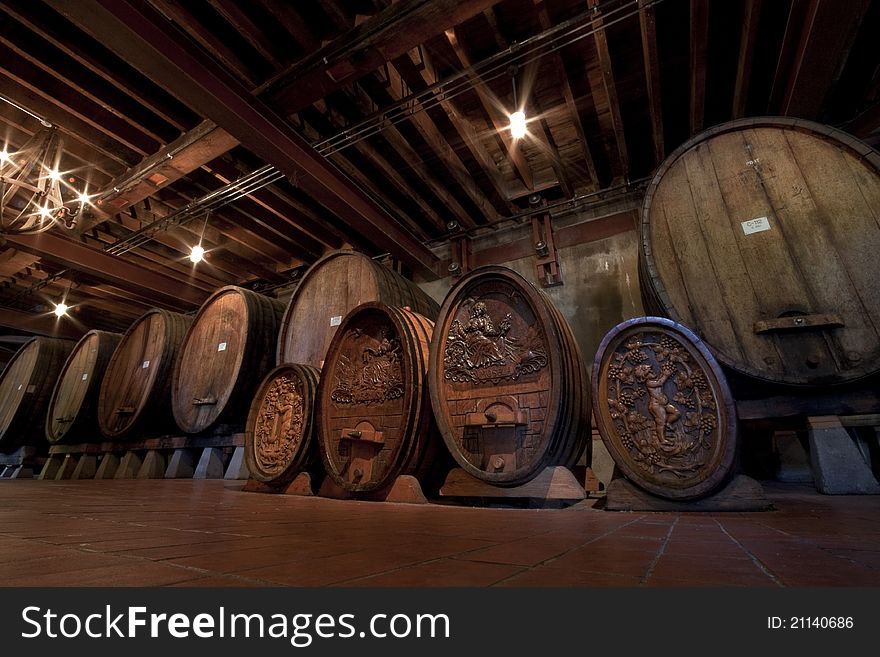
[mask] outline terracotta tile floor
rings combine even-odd
[[[764,486],[777,511],[750,514],[612,513],[584,507],[555,510],[486,509],[436,505],[417,506],[240,493],[240,481],[0,481],[0,586],[64,586],[514,586],[880,586],[880,496],[825,497],[804,486],[770,484]]]

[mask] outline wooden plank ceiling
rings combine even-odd
[[[439,261],[428,247],[444,240],[450,222],[478,234],[527,209],[529,196],[538,192],[548,200],[570,199],[639,182],[670,152],[699,130],[735,117],[785,113],[837,125],[875,144],[880,140],[880,3],[860,0],[840,4],[827,0],[346,0],[187,0],[4,1],[0,6],[0,95],[57,126],[65,141],[61,169],[74,186],[102,199],[69,229],[57,227],[39,236],[0,236],[0,332],[74,334],[92,328],[122,330],[151,306],[191,312],[219,285],[244,284],[258,290],[286,284],[328,250],[350,245],[375,255],[390,253],[408,272],[436,278]],[[259,188],[206,214],[201,203],[185,216],[180,209],[253,171],[264,171]],[[0,138],[12,152],[40,127],[36,118],[0,101]],[[527,138],[513,141],[507,129],[514,90],[530,121]],[[134,232],[168,215],[188,219],[150,232],[150,239],[130,249]],[[185,257],[202,235],[209,259],[195,267]],[[74,311],[59,323],[46,312],[64,295]]]

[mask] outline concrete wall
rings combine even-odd
[[[558,250],[558,256],[563,284],[543,289],[550,297],[569,323],[589,370],[600,342],[609,329],[625,319],[644,315],[639,289],[637,269],[638,253],[638,235],[634,229],[601,240],[579,244]],[[515,270],[540,288],[537,278],[534,255],[497,263]],[[440,303],[455,281],[448,277],[436,281],[418,284]]]

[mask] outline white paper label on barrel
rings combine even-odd
[[[340,325],[342,320],[342,316],[332,316],[330,319],[330,326],[338,326]]]
[[[86,381],[88,377],[88,374],[83,372],[81,381]]]
[[[227,347],[227,343],[226,342],[222,342],[218,344],[217,352],[225,351]]]
[[[768,217],[764,216],[742,222],[742,227],[745,235],[749,235],[755,233],[770,230],[771,227],[769,222]]]
[[[150,363],[150,361],[149,360],[145,360],[142,365],[142,369],[146,369],[149,367]]]
[[[17,389],[18,391],[22,390],[23,386],[23,384],[19,384],[18,388]]]

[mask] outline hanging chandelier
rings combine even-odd
[[[60,220],[67,224],[71,221],[70,210],[66,207],[62,191],[62,176],[58,169],[61,151],[61,143],[57,130],[53,127],[41,127],[18,151],[8,152],[5,147],[0,153],[0,232],[7,234],[33,234],[47,230]]]

